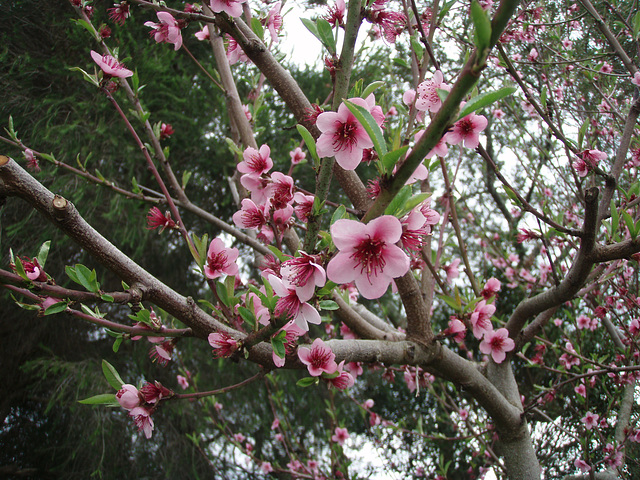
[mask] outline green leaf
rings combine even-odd
[[[438,299],[439,298],[456,311],[462,311],[462,307],[460,302],[455,299],[449,296],[445,295],[438,295]]]
[[[541,106],[543,109],[546,108],[547,100],[547,86],[543,87],[541,94],[540,101]]]
[[[107,381],[115,390],[119,391],[122,387],[124,383],[117,371],[110,363],[103,359],[102,362],[102,370],[105,377]]]
[[[371,83],[366,87],[362,93],[361,97],[366,99],[369,95],[379,88],[385,85],[385,82],[381,81],[376,81]]]
[[[611,232],[612,236],[615,232],[617,232],[619,225],[619,214],[616,207],[615,200],[611,200],[610,208],[611,212],[611,222],[612,228]]]
[[[387,153],[387,147],[383,136],[382,131],[371,114],[367,109],[348,100],[344,100],[344,103],[351,112],[361,124],[371,139],[374,145],[374,147],[380,158],[383,158]]]
[[[144,324],[150,327],[154,327],[153,323],[150,317],[150,310],[144,309],[132,314],[128,315],[128,317],[135,322],[139,322]]]
[[[116,394],[100,394],[81,400],[77,401],[82,404],[93,405],[106,405],[116,407],[120,406],[116,398]]]
[[[585,135],[587,130],[589,126],[589,119],[586,119],[581,126],[578,133],[578,146],[581,150],[583,148],[582,147]]]
[[[114,297],[110,295],[106,294],[101,294],[100,297],[102,300],[110,303],[114,302]]]
[[[24,269],[24,266],[21,259],[19,257],[15,256],[13,260],[14,260],[14,264],[16,269],[16,273],[24,280],[28,282],[31,282]]]
[[[280,262],[284,262],[291,259],[290,258],[290,257],[285,254],[276,247],[272,245],[268,245],[267,247],[276,257]]]
[[[411,196],[412,190],[410,186],[405,185],[392,200],[385,210],[385,214],[397,216],[397,215],[402,209],[405,204]]]
[[[65,311],[68,307],[68,305],[66,301],[61,301],[51,305],[46,309],[44,314],[45,316],[54,314],[59,313]]]
[[[441,21],[446,15],[457,1],[458,0],[449,0],[451,1],[445,3],[441,9],[440,9],[438,17],[438,20]]]
[[[78,67],[70,67],[69,70],[73,71],[77,71],[81,72],[85,80],[95,86],[99,88],[100,84],[95,75],[91,75],[82,69]]]
[[[285,358],[286,354],[286,352],[284,344],[282,339],[277,336],[272,338],[271,339],[271,344],[273,349],[277,356],[281,358]]]
[[[78,283],[84,287],[88,291],[92,292],[97,293],[99,289],[99,286],[96,280],[96,274],[95,270],[90,270],[85,266],[81,264],[77,264],[75,267],[75,272]]]
[[[119,337],[117,337],[113,344],[112,349],[114,353],[117,353],[123,341],[123,337],[121,336]]]
[[[316,145],[315,141],[313,137],[306,127],[300,124],[296,125],[296,127],[298,132],[304,140],[306,146],[314,160],[318,163],[319,162],[319,158],[317,154]]]
[[[381,158],[381,160],[384,170],[384,172],[390,174],[395,166],[399,159],[403,157],[409,148],[408,145],[389,152]]]
[[[220,282],[215,282],[216,290],[219,299],[225,306],[229,307],[231,303],[230,299],[227,293],[227,289],[226,289],[225,285]]]
[[[14,125],[12,116],[10,114],[8,122],[8,128],[5,128],[5,130],[13,140],[17,141],[18,139],[17,133],[14,129]]]
[[[90,23],[82,19],[70,19],[71,22],[84,28],[95,38],[97,38],[97,33],[96,31]]]
[[[411,197],[405,202],[396,214],[399,219],[430,197],[431,193],[427,192],[422,192]]]
[[[338,310],[339,308],[338,304],[332,300],[323,300],[319,302],[320,309],[329,311]]]
[[[640,10],[639,10],[634,17],[632,24],[633,32],[633,39],[638,40],[640,37]]]
[[[494,103],[512,94],[516,91],[516,87],[504,87],[496,91],[488,92],[478,95],[467,102],[458,116],[458,120],[486,106]]]
[[[332,216],[330,224],[332,225],[338,220],[343,219],[347,217],[346,208],[344,205],[341,205],[337,207]]]
[[[182,177],[182,181],[181,185],[183,190],[185,190],[190,178],[191,178],[192,174],[192,172],[190,171],[184,171]]]
[[[255,327],[256,325],[256,320],[254,312],[245,307],[241,306],[238,307],[238,312],[245,322],[247,322],[251,327]]]
[[[482,52],[489,47],[492,31],[491,22],[487,14],[480,5],[477,0],[473,0],[471,6],[471,16],[474,27],[474,42],[479,52]]]
[[[316,377],[306,377],[301,379],[296,383],[297,386],[305,388],[318,383],[320,378]]]
[[[323,18],[319,18],[316,23],[318,34],[322,42],[327,48],[330,54],[333,55],[336,53],[336,41],[333,32],[332,28],[329,22]]]
[[[253,31],[260,39],[260,40],[264,41],[264,29],[260,21],[257,17],[252,17],[251,20],[251,27]]]

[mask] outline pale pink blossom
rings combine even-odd
[[[494,109],[492,112],[493,117],[498,120],[502,119],[505,115],[505,113],[503,110],[499,109]]]
[[[457,121],[454,125],[452,131],[448,132],[445,136],[446,141],[451,145],[456,145],[462,142],[466,148],[476,148],[479,143],[479,134],[488,126],[488,120],[483,116],[472,113]]]
[[[591,320],[588,316],[584,315],[580,315],[576,321],[578,330],[579,329],[587,329],[589,328],[591,324]]]
[[[445,271],[447,278],[447,283],[451,284],[453,280],[459,276],[459,271],[458,267],[461,261],[459,258],[455,258],[451,263],[442,267]]]
[[[315,255],[309,255],[303,251],[299,251],[300,256],[286,261],[282,263],[281,270],[282,277],[287,279],[291,284],[295,286],[296,292],[305,298],[312,298],[316,287],[322,288],[326,282],[326,274],[324,268],[321,266],[319,257]]]
[[[114,77],[121,78],[125,78],[133,76],[133,72],[125,67],[122,63],[119,63],[112,55],[102,55],[92,50],[91,52],[91,56],[94,61],[100,68],[103,72],[104,76],[109,78]]]
[[[361,162],[364,149],[373,147],[373,143],[364,128],[343,102],[339,107],[337,112],[324,112],[319,115],[316,122],[317,127],[322,133],[317,142],[317,152],[319,157],[335,157],[337,163],[346,170],[354,170]],[[367,99],[357,98],[349,99],[352,103],[367,109],[373,116],[379,126],[383,123],[384,117],[381,108],[375,105],[375,98],[371,94]]]
[[[294,209],[296,215],[300,221],[306,223],[308,220],[312,210],[313,205],[315,198],[313,195],[306,195],[301,192],[296,192],[294,195],[294,201],[296,205]]]
[[[442,102],[437,91],[439,89],[448,91],[450,90],[450,86],[443,82],[443,75],[440,70],[436,70],[431,80],[427,80],[419,84],[416,90],[416,96],[415,105],[417,110],[427,112],[427,111],[435,113],[441,108]]]
[[[238,266],[235,260],[238,258],[239,252],[237,248],[227,248],[224,243],[220,238],[214,238],[211,242],[208,250],[206,263],[204,267],[205,276],[210,279],[214,279],[224,274],[229,275],[238,275]]]
[[[143,431],[145,436],[147,439],[151,438],[154,427],[154,423],[151,417],[151,411],[146,407],[139,406],[132,409],[129,414],[133,418],[136,425],[139,431]]]
[[[273,472],[273,468],[270,462],[262,462],[260,465],[260,467],[261,471],[265,474],[269,474],[269,473]]]
[[[512,351],[515,347],[515,343],[509,336],[508,330],[505,328],[501,328],[494,331],[490,331],[486,333],[479,347],[481,352],[485,354],[491,354],[495,363],[501,363],[505,360],[507,352]]]
[[[282,28],[283,21],[281,14],[280,14],[282,2],[278,0],[273,6],[270,10],[267,17],[266,21],[266,25],[270,33],[272,40],[272,42],[277,43],[279,42],[278,34]]]
[[[539,54],[536,48],[532,48],[527,57],[530,62],[534,62],[538,59],[539,55]]]
[[[227,51],[226,55],[230,65],[233,65],[238,62],[249,63],[250,61],[246,54],[242,48],[232,36],[226,35],[228,42]]]
[[[219,358],[225,358],[230,356],[237,350],[239,345],[237,341],[225,333],[220,332],[218,333],[213,333],[209,334],[208,339],[209,344],[214,348],[214,357]]]
[[[152,361],[157,361],[161,366],[166,366],[171,359],[171,355],[173,350],[175,346],[172,340],[161,343],[158,345],[154,345],[149,351],[149,355]]]
[[[296,147],[295,150],[294,150],[289,153],[291,160],[291,164],[295,165],[299,164],[302,160],[306,158],[306,154],[304,153],[300,147]]]
[[[301,362],[306,365],[311,376],[319,376],[324,373],[328,374],[332,374],[338,370],[338,366],[335,361],[335,356],[330,347],[326,346],[322,339],[316,338],[311,346],[311,348],[303,347],[298,348],[298,356]]]
[[[637,73],[636,71],[631,81],[631,83],[639,87],[640,87],[640,71],[638,71]]]
[[[334,433],[334,434],[331,438],[332,441],[339,444],[340,445],[344,445],[345,441],[349,439],[349,434],[347,429],[346,428],[336,427]]]
[[[27,168],[35,172],[39,172],[41,170],[36,156],[34,151],[28,148],[24,150],[23,154],[25,158],[27,161]]]
[[[265,174],[273,167],[273,162],[270,156],[270,147],[267,145],[262,145],[259,150],[249,147],[243,152],[243,161],[237,165],[237,169],[240,173],[258,176]]]
[[[603,73],[608,74],[613,72],[613,68],[609,63],[605,62],[604,62],[600,69],[600,72]]]
[[[233,17],[239,17],[242,13],[243,8],[242,5],[247,0],[236,1],[238,0],[210,0],[210,7],[213,12],[218,13],[224,12]]]
[[[470,319],[473,329],[473,333],[476,339],[480,339],[487,333],[493,330],[493,327],[491,321],[491,316],[495,313],[496,309],[495,305],[491,304],[486,304],[486,300],[482,300],[476,304],[474,311],[471,315]]]
[[[202,30],[195,33],[196,38],[201,41],[207,40],[211,37],[210,36],[208,25],[205,25]]]
[[[178,50],[182,45],[183,42],[179,25],[176,19],[169,12],[159,11],[157,15],[159,22],[157,23],[149,21],[144,23],[144,25],[152,28],[151,35],[153,35],[156,42],[161,43],[169,43],[174,44],[174,50]]]
[[[274,291],[279,298],[274,309],[275,316],[284,316],[294,321],[305,332],[309,330],[308,323],[317,324],[321,324],[321,319],[317,310],[307,302],[313,295],[307,296],[308,292],[297,292],[294,286],[288,280],[279,278],[274,275],[269,275],[268,280]]]
[[[579,158],[577,158],[572,164],[572,166],[576,171],[579,177],[584,177],[589,173],[590,169],[585,161]]]
[[[185,390],[189,387],[189,383],[188,379],[184,376],[180,375],[177,375],[177,381],[180,387],[184,390]]]
[[[492,277],[486,282],[480,294],[487,300],[496,295],[498,291],[500,291],[501,287],[501,283],[497,278]]]
[[[372,299],[381,297],[386,291],[393,278],[400,277],[408,272],[410,264],[408,256],[396,245],[402,234],[402,225],[396,217],[386,215],[377,218],[366,224],[354,220],[342,219],[335,222],[331,227],[332,238],[339,252],[329,263],[327,267],[327,276],[336,283],[342,284],[354,281],[359,291],[365,298]]]
[[[141,405],[142,401],[142,398],[137,388],[130,384],[123,384],[121,389],[116,393],[116,398],[121,407],[127,410],[131,410]]]
[[[574,462],[574,466],[579,469],[583,473],[589,472],[591,470],[591,466],[583,460],[581,459],[576,459]]]
[[[588,412],[585,416],[581,418],[581,422],[584,424],[586,429],[590,430],[598,425],[599,420],[599,416],[598,414],[594,414],[590,412]]]
[[[280,210],[285,208],[294,201],[294,183],[293,178],[280,172],[275,172],[270,176],[270,181],[265,188],[265,195],[270,201],[272,207],[276,210]],[[291,214],[293,214],[293,209],[291,206]]]
[[[573,47],[573,43],[571,40],[567,39],[563,39],[561,43],[564,49],[570,49]]]

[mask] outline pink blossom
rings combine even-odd
[[[317,152],[319,157],[330,157],[334,156],[338,164],[346,170],[354,170],[361,162],[364,149],[373,147],[373,143],[366,132],[364,128],[343,102],[339,107],[337,112],[324,112],[318,115],[316,125],[322,133],[317,142]],[[378,125],[382,125],[384,117],[381,109],[375,105],[375,98],[371,94],[367,99],[357,98],[348,99],[353,103],[368,110],[374,117]]]
[[[125,78],[133,76],[133,72],[127,69],[123,64],[118,62],[112,55],[102,55],[92,50],[91,52],[91,56],[94,61],[102,70],[105,78],[109,78],[113,77],[120,78]]]
[[[344,445],[345,441],[349,439],[349,434],[347,429],[346,428],[336,427],[334,433],[334,434],[331,438],[332,441],[339,444],[340,445]]]
[[[118,3],[114,4],[114,7],[107,9],[109,16],[113,21],[121,26],[124,25],[125,21],[130,15],[130,8],[127,2],[125,1]]]
[[[580,315],[576,320],[577,326],[578,329],[582,329],[589,328],[591,324],[591,320],[588,316],[584,315]]]
[[[640,87],[640,71],[636,72],[635,71],[633,78],[631,79],[631,83],[639,87]]]
[[[159,138],[161,140],[169,138],[175,132],[171,124],[162,123],[161,125]]]
[[[175,346],[171,340],[158,345],[152,346],[149,352],[149,355],[152,361],[157,361],[161,366],[166,366],[171,359],[171,354]]]
[[[334,387],[340,390],[344,390],[354,385],[355,381],[353,377],[349,371],[344,371],[344,366],[345,362],[343,359],[338,366],[336,372],[334,373],[338,375],[332,378],[327,378],[327,381]]]
[[[241,228],[254,229],[258,230],[268,223],[269,218],[265,211],[265,206],[263,205],[259,206],[250,199],[244,198],[241,203],[241,210],[235,213],[232,218],[236,225]]]
[[[590,412],[587,412],[585,416],[581,418],[581,420],[587,430],[590,430],[598,425],[599,420],[599,416],[598,414],[594,414]]]
[[[440,70],[436,70],[432,79],[419,84],[416,90],[417,96],[415,104],[417,110],[426,112],[427,111],[435,113],[441,108],[442,102],[437,91],[439,89],[450,91],[450,86],[443,82],[443,75]]]
[[[227,57],[230,65],[233,65],[238,62],[249,63],[250,61],[246,54],[242,48],[232,36],[226,35],[228,40],[227,53]]]
[[[136,425],[139,431],[143,431],[147,439],[151,438],[154,427],[154,423],[151,417],[151,409],[146,407],[139,406],[132,409],[129,414],[133,418]]]
[[[539,54],[536,48],[532,48],[527,57],[530,62],[534,62],[538,59],[539,55]]]
[[[346,12],[346,4],[344,0],[336,0],[335,4],[331,7],[329,7],[329,15],[324,17],[332,26],[339,26],[344,25],[344,20]]]
[[[142,403],[142,399],[140,394],[136,387],[130,384],[124,384],[120,390],[116,394],[116,398],[119,403],[121,407],[127,410],[131,410],[137,407]]]
[[[442,267],[445,271],[447,278],[447,283],[451,284],[453,280],[459,276],[459,271],[458,267],[461,261],[459,258],[455,258],[451,263],[447,265]]]
[[[583,473],[589,472],[591,470],[591,466],[583,460],[581,459],[576,459],[574,462],[574,466],[579,469]]]
[[[205,276],[210,279],[214,279],[224,274],[229,275],[238,275],[238,266],[236,263],[239,253],[238,248],[227,248],[224,243],[220,238],[214,238],[211,242],[208,250],[206,263],[204,267]]]
[[[466,334],[466,327],[462,321],[456,318],[451,318],[449,322],[448,327],[443,333],[446,335],[453,335],[454,339],[458,342],[462,342]]]
[[[345,219],[338,220],[331,227],[332,238],[339,252],[329,263],[327,267],[327,277],[338,284],[348,283],[354,281],[359,291],[365,298],[372,299],[381,297],[386,291],[393,278],[400,277],[408,272],[410,264],[408,256],[396,245],[402,234],[402,225],[396,217],[387,215],[376,218],[366,225],[357,221]]]
[[[296,192],[294,195],[294,201],[296,205],[294,209],[296,215],[300,221],[306,223],[312,210],[313,205],[315,198],[313,195],[306,195],[301,192]]]
[[[306,158],[306,154],[304,153],[300,147],[296,147],[295,150],[294,150],[289,153],[291,160],[291,164],[295,165],[299,164],[302,160]]]
[[[582,383],[580,384],[574,388],[575,393],[583,397],[586,397],[586,386],[583,384],[585,383]]]
[[[186,390],[189,386],[189,382],[187,378],[181,375],[177,375],[177,381],[180,386],[183,390]]]
[[[323,287],[326,282],[326,274],[324,269],[320,263],[320,258],[316,255],[309,255],[303,251],[299,251],[300,256],[286,261],[282,263],[281,270],[282,277],[287,279],[291,284],[295,286],[296,292],[305,298],[312,298],[316,287]]]
[[[169,12],[159,11],[157,15],[159,22],[157,23],[149,21],[144,23],[144,25],[152,28],[151,35],[153,35],[156,42],[161,43],[169,43],[174,44],[174,50],[178,50],[182,45],[183,40],[181,34],[180,27],[176,19]]]
[[[573,45],[573,43],[571,40],[567,39],[563,39],[561,43],[564,48],[567,49],[571,49]]]
[[[488,120],[483,116],[472,113],[457,121],[454,125],[452,131],[448,132],[445,136],[446,141],[451,145],[456,145],[462,142],[466,148],[476,148],[479,143],[479,133],[485,129],[488,124]]]
[[[416,207],[406,216],[401,220],[403,230],[400,242],[403,248],[418,253],[421,251],[425,238],[430,232],[430,228],[427,224],[427,220],[421,211],[419,207]]]
[[[509,336],[508,330],[505,328],[501,328],[497,330],[486,332],[479,348],[482,353],[491,355],[493,359],[496,363],[502,363],[506,357],[506,352],[512,351],[515,347],[515,343]]]
[[[272,42],[277,43],[279,42],[278,34],[282,28],[283,22],[282,17],[280,13],[282,4],[281,1],[277,1],[270,10],[267,17],[266,21],[266,25],[270,33],[272,40]]]
[[[213,333],[209,334],[208,339],[209,344],[214,348],[214,357],[219,358],[225,358],[231,356],[238,348],[238,342],[225,333],[220,332],[218,333]]]
[[[608,74],[613,72],[613,67],[609,64],[606,62],[604,62],[600,69],[600,72],[603,73]]]
[[[576,171],[579,177],[584,177],[589,173],[590,169],[584,160],[577,158],[572,164],[572,166]]]
[[[335,361],[335,355],[332,351],[320,338],[316,338],[311,346],[311,348],[303,347],[298,348],[298,356],[301,362],[307,366],[310,375],[315,377],[319,376],[323,373],[332,374],[337,371],[338,367]]]
[[[505,115],[505,113],[503,110],[499,109],[494,109],[492,113],[493,117],[498,120],[502,119]]]
[[[279,298],[273,313],[277,316],[283,315],[293,320],[305,332],[309,330],[308,323],[317,324],[321,324],[321,319],[317,310],[307,302],[313,295],[313,291],[309,297],[307,291],[297,292],[295,286],[285,279],[281,279],[273,275],[269,275],[268,280],[274,291]]]
[[[273,472],[273,468],[270,462],[262,462],[260,465],[260,467],[261,471],[265,474],[269,474],[269,473]]]
[[[491,323],[491,316],[495,313],[496,309],[495,305],[491,304],[486,305],[486,300],[481,300],[475,307],[474,312],[471,314],[470,321],[473,327],[473,333],[476,339],[480,339],[487,333],[493,330],[493,327]]]
[[[24,150],[23,154],[25,158],[27,161],[27,168],[37,173],[41,170],[38,161],[37,157],[35,155],[34,151],[28,148]]]
[[[265,188],[265,194],[270,201],[272,207],[276,210],[285,209],[293,201],[294,195],[294,181],[291,177],[280,172],[274,172],[271,176],[271,180]],[[293,207],[291,210],[289,217],[293,214]]]
[[[259,150],[249,147],[243,152],[243,161],[237,165],[237,169],[240,173],[258,176],[265,174],[273,167],[273,162],[270,156],[270,147],[267,145],[262,145]]]
[[[496,295],[498,291],[500,291],[501,287],[501,283],[497,278],[492,277],[486,282],[480,294],[487,300]]]
[[[201,41],[208,40],[210,37],[209,28],[208,30],[208,25],[205,25],[201,31],[195,33],[196,38]]]
[[[239,17],[242,13],[243,8],[242,5],[247,0],[236,1],[238,0],[210,0],[210,7],[213,12],[218,13],[224,12],[233,17]]]

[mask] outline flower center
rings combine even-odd
[[[473,133],[474,129],[473,125],[471,121],[467,119],[463,119],[459,121],[458,125],[461,135],[466,136],[470,135]]]
[[[333,145],[336,151],[349,149],[357,143],[356,137],[356,133],[358,126],[353,120],[348,120],[342,124],[336,131],[334,135],[334,140]]]
[[[353,258],[358,262],[361,268],[361,273],[365,271],[369,281],[372,274],[375,278],[380,273],[381,273],[386,263],[382,255],[382,251],[387,242],[366,236],[368,237],[362,240],[351,256]]]
[[[227,256],[225,252],[218,252],[220,253],[213,254],[208,257],[208,265],[211,270],[216,271],[221,271],[226,266],[228,262],[227,260]]]

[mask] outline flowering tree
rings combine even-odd
[[[104,289],[99,272],[77,262],[66,267],[66,279],[50,275],[46,263],[56,244],[33,245],[34,257],[13,250],[0,278],[20,306],[44,316],[64,314],[91,323],[114,338],[114,352],[130,342],[150,342],[150,359],[164,366],[181,363],[174,386],[102,363],[111,392],[99,392],[82,402],[122,407],[146,440],[163,429],[159,413],[197,400],[203,421],[193,435],[194,448],[211,463],[221,452],[250,472],[289,478],[357,478],[361,472],[350,464],[349,442],[406,442],[389,449],[386,468],[419,478],[472,478],[492,470],[499,477],[521,479],[575,475],[570,478],[626,478],[638,469],[633,451],[640,440],[635,394],[640,326],[637,267],[640,250],[638,96],[640,74],[632,59],[638,48],[640,17],[631,1],[615,4],[490,2],[337,2],[302,20],[322,46],[330,81],[315,104],[279,60],[279,42],[288,22],[298,22],[280,2],[265,6],[232,0],[187,6],[131,0],[100,11],[88,2],[72,0],[77,24],[91,35],[85,64],[72,67],[118,115],[154,185],[119,186],[78,157],[77,167],[22,141],[10,117],[2,141],[16,154],[0,156],[0,196],[21,198],[122,282],[121,289]],[[192,201],[187,187],[190,180],[211,197],[206,164],[193,168],[172,162],[166,142],[180,134],[180,125],[164,123],[145,107],[144,79],[128,56],[134,42],[112,42],[112,29],[147,29],[159,48],[183,51],[193,60],[194,83],[204,75],[225,103],[202,136],[227,136],[228,156],[237,165],[219,196],[232,197],[236,212],[223,219]],[[107,231],[86,221],[72,190],[53,192],[45,187],[47,170],[54,167],[149,207],[145,227],[161,234],[167,252],[188,246],[182,267],[185,277],[197,275],[200,284],[180,293],[105,238]],[[268,439],[241,432],[223,414],[225,394],[265,384],[263,403],[270,405]],[[201,385],[188,353],[198,342],[225,366],[257,365],[243,380],[224,385]],[[283,396],[290,395],[309,403],[317,395],[325,396],[323,432],[305,438]],[[285,103],[291,156],[275,157],[282,145],[265,142],[277,120],[258,116]],[[375,48],[386,52],[386,68],[365,72]],[[378,403],[368,397],[394,391],[404,378],[404,394]],[[356,436],[348,432],[360,411],[369,427]],[[204,449],[198,442],[216,431],[222,434]],[[292,370],[298,384],[286,381]]]

